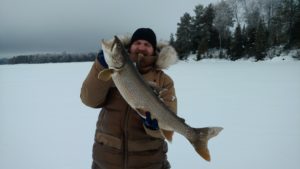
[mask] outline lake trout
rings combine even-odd
[[[135,65],[131,60],[129,54],[124,47],[120,39],[116,35],[113,40],[108,41],[102,40],[102,50],[103,50],[105,59],[108,65],[108,69],[105,69],[99,73],[98,78],[106,81],[111,78],[122,96],[131,107],[138,112],[142,111],[146,111],[151,112],[152,118],[157,120],[159,128],[169,131],[174,131],[184,136],[191,143],[198,154],[203,158],[208,161],[211,159],[207,145],[209,139],[217,135],[224,128],[220,127],[216,127],[194,128],[185,123],[183,119],[179,117],[167,107],[159,97],[154,91],[152,87],[145,81],[138,71]]]

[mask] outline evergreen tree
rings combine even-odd
[[[291,46],[295,46],[296,48],[300,48],[300,0],[299,0],[296,2],[295,9],[295,21],[292,26],[291,31],[292,36],[291,37]]]
[[[280,24],[281,31],[279,37],[279,43],[282,44],[286,44],[288,48],[291,44],[294,36],[292,33],[293,29],[294,31],[293,27],[297,21],[297,5],[299,2],[299,0],[281,0],[279,5],[276,11],[276,16],[273,18],[275,18],[277,22],[276,24]]]
[[[215,16],[215,10],[212,4],[209,4],[205,9],[204,16],[203,14],[204,28],[204,33],[207,33],[208,35],[208,48],[215,48],[219,47],[219,33],[215,26],[214,27],[213,23]]]
[[[297,20],[296,15],[297,11],[296,9],[297,7],[296,2],[298,0],[283,0],[283,3],[285,7],[285,17],[287,20],[286,26],[286,30],[288,42],[287,46],[291,46],[292,40],[294,35],[292,33],[293,27],[295,24]],[[299,27],[296,29],[300,29]]]
[[[171,46],[175,47],[175,40],[174,35],[175,34],[171,33],[169,43]]]
[[[178,53],[179,57],[179,59],[186,59],[189,54],[191,50],[191,21],[192,17],[187,13],[185,13],[180,19],[180,23],[176,24],[178,25],[176,36],[176,40],[174,44],[175,48]]]
[[[266,55],[267,45],[267,33],[266,28],[263,21],[261,20],[260,19],[258,26],[256,30],[256,35],[255,40],[256,38],[255,45],[255,57],[257,61],[262,60],[263,60]]]
[[[245,37],[246,35],[245,42],[245,51],[248,56],[250,56],[250,57],[255,55],[255,51],[256,35],[256,28],[250,27],[247,26],[246,31]]]
[[[279,27],[279,24],[274,22],[275,21],[274,19],[276,12],[276,10],[280,4],[280,1],[282,0],[265,0],[264,3],[263,7],[264,13],[265,13],[263,18],[264,18],[266,25],[268,33],[269,31],[268,38],[268,46],[277,45],[277,38],[281,28],[277,28],[278,25]]]
[[[277,17],[273,16],[275,17],[272,17],[271,21],[268,28],[270,31],[269,38],[268,42],[269,46],[275,46],[280,44],[280,39],[279,41],[281,32],[281,26],[280,22],[279,22]]]
[[[247,26],[246,28],[246,32],[245,37],[246,35],[245,48],[246,54],[248,54],[250,56],[255,56],[256,52],[255,46],[256,40],[256,30],[258,26],[260,18],[260,13],[258,8],[256,7],[251,10],[251,12],[248,8],[248,12],[246,16],[246,22]]]
[[[192,47],[191,49],[192,53],[196,53],[197,50],[199,45],[202,40],[203,36],[204,35],[202,31],[203,27],[203,22],[202,18],[204,11],[204,7],[201,5],[197,5],[194,10],[195,15],[192,19],[191,31],[192,35],[191,37],[192,43]]]
[[[230,59],[232,60],[236,60],[242,58],[244,51],[244,39],[242,33],[242,31],[240,25],[239,23],[235,30],[233,40],[232,39],[232,44],[230,52],[230,57],[231,55]]]
[[[218,37],[218,32],[214,26],[213,25],[213,21],[215,16],[215,12],[213,7],[211,3],[210,5],[204,8],[203,11],[202,16],[200,16],[199,21],[200,28],[197,33],[198,38],[195,44],[197,45],[197,57],[198,59],[202,59],[203,57],[202,55],[206,52],[207,52],[209,48],[213,48],[218,47],[219,42]]]

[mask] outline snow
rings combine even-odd
[[[178,101],[178,108],[179,116],[184,117],[189,124],[195,127],[216,126],[221,126],[225,129],[216,137],[211,139],[208,144],[213,161],[207,162],[199,157],[185,138],[177,133],[169,147],[168,157],[173,169],[180,169],[184,168],[195,169],[201,168],[214,169],[280,169],[284,168],[293,169],[299,169],[300,163],[300,62],[289,59],[276,59],[261,62],[241,61],[204,60],[199,62],[190,61],[178,63],[165,71],[174,79]],[[81,63],[5,65],[0,65],[0,169],[15,169],[19,168],[32,169],[77,169],[90,168],[92,159],[92,147],[95,128],[99,110],[86,107],[81,102],[79,97],[81,85],[91,67],[91,62]]]

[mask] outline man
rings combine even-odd
[[[93,148],[93,160],[92,169],[129,169],[133,168],[146,169],[169,169],[170,165],[167,159],[167,145],[165,138],[172,138],[173,132],[161,130],[156,120],[151,118],[151,112],[145,112],[146,119],[141,118],[138,113],[131,108],[122,97],[117,89],[114,85],[112,80],[108,81],[103,81],[97,78],[99,73],[107,67],[103,54],[100,52],[82,86],[80,95],[82,102],[88,106],[95,108],[102,108],[98,119]],[[157,45],[156,36],[154,32],[149,28],[139,28],[133,34],[130,40],[123,39],[123,44],[128,47],[128,51],[132,61],[136,63],[137,70],[139,71],[145,80],[155,83],[157,89],[162,89],[159,96],[164,102],[173,112],[177,113],[177,103],[173,80],[161,70],[176,62],[177,58],[176,52],[171,46],[163,44]]]

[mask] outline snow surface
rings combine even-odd
[[[208,143],[212,158],[212,162],[207,162],[199,157],[188,142],[183,136],[176,134],[174,140],[169,146],[168,156],[173,169],[181,169],[185,168],[196,169],[300,169],[300,61],[276,59],[262,62],[242,61],[235,62],[215,60],[204,60],[200,62],[180,62],[166,71],[174,79],[178,101],[179,115],[185,118],[187,123],[195,127],[216,126],[224,127],[223,131]],[[90,168],[92,159],[91,154],[95,127],[99,109],[89,108],[82,104],[79,97],[81,85],[91,67],[91,62],[82,63],[5,65],[0,65],[0,169],[85,169]]]

